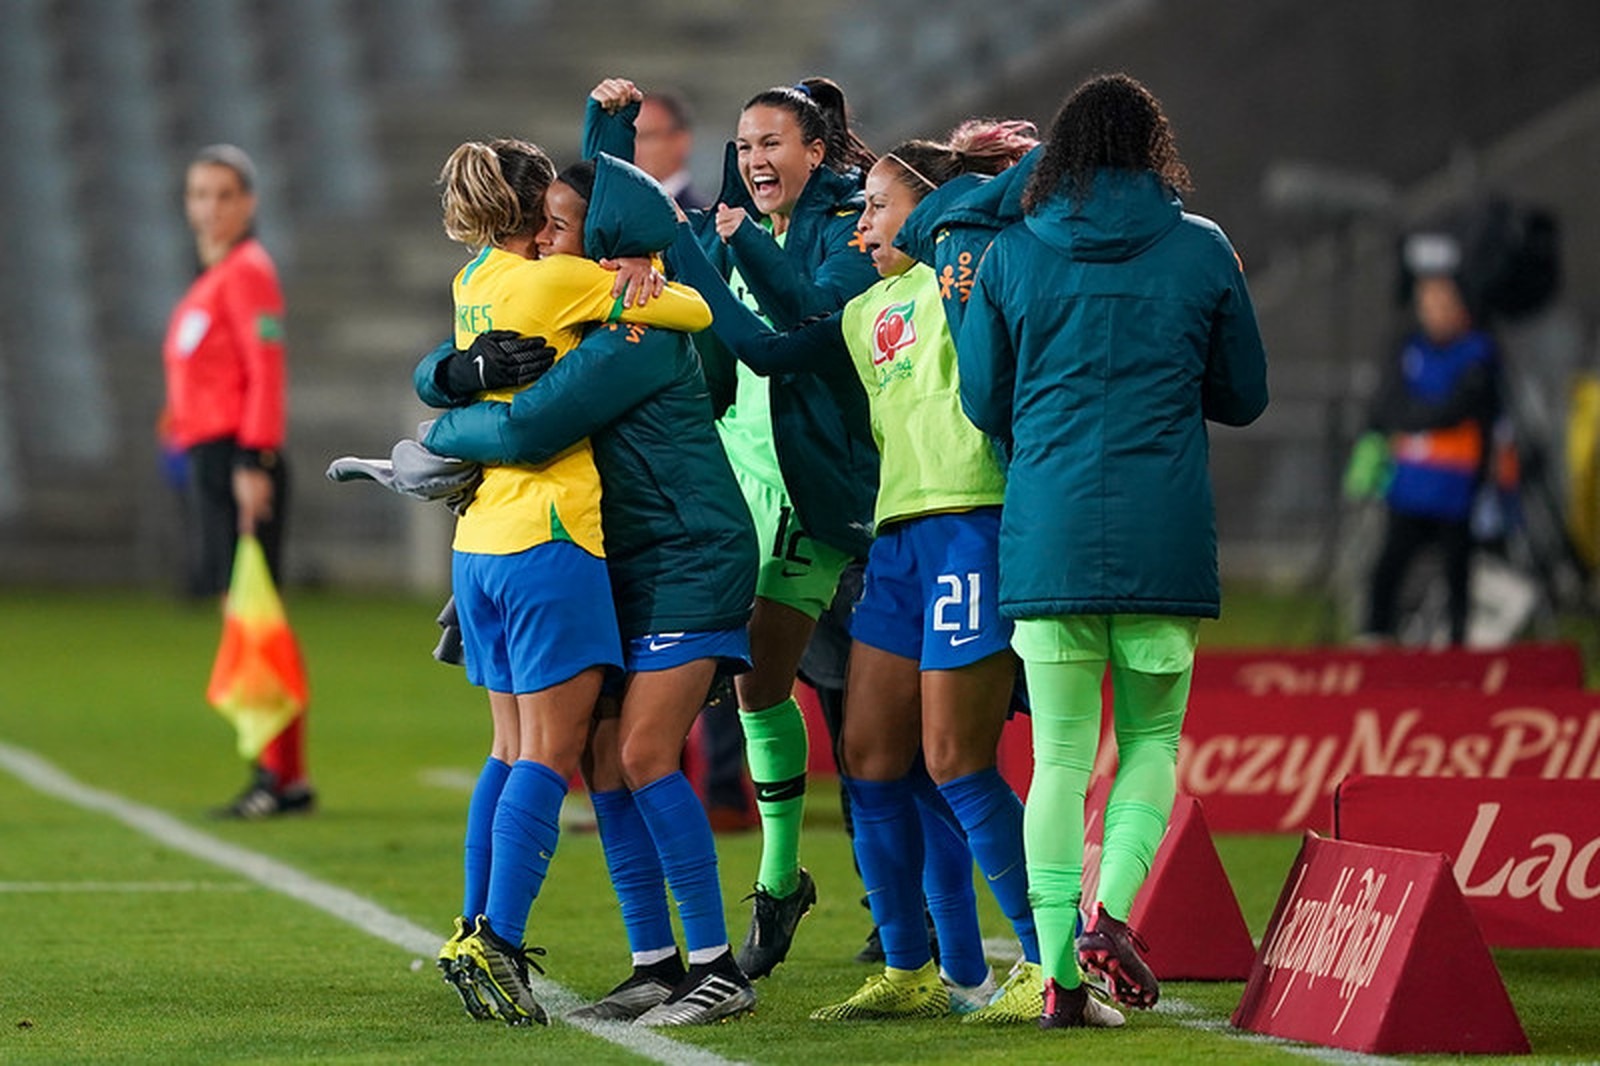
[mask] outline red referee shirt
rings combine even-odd
[[[282,322],[284,303],[273,263],[258,241],[252,238],[239,242],[223,259],[198,277],[172,313],[163,349],[167,391],[166,429],[169,443],[181,448],[232,436],[243,449],[279,449],[284,442],[286,415],[286,380]]]

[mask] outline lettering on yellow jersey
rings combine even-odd
[[[493,304],[463,304],[456,307],[457,327],[459,331],[475,334],[491,331],[494,327],[492,315]]]
[[[950,300],[953,294],[958,296],[962,305],[968,301],[975,278],[975,271],[972,267],[972,252],[964,251],[958,256],[957,264],[946,264],[939,277],[942,300]]]

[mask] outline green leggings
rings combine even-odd
[[[1029,892],[1039,935],[1044,976],[1070,988],[1079,984],[1074,941],[1083,869],[1085,796],[1098,749],[1102,714],[1101,686],[1107,660],[1058,662],[1024,662],[1032,709],[1034,772],[1026,805],[1024,825]],[[1174,674],[1145,674],[1111,663],[1113,713],[1119,760],[1106,812],[1097,897],[1111,916],[1126,921],[1164,833],[1175,797],[1177,749],[1193,668]]]

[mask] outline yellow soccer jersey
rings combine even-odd
[[[616,319],[683,331],[699,331],[711,323],[710,309],[693,289],[674,284],[644,307],[621,308],[610,292],[616,275],[588,259],[563,254],[536,261],[490,247],[460,271],[453,283],[456,346],[465,350],[479,333],[497,329],[545,337],[561,358],[579,342],[583,324]],[[552,540],[568,540],[596,556],[603,556],[600,513],[600,483],[587,439],[541,465],[487,465],[472,504],[458,521],[453,545],[456,550],[484,554],[513,554]],[[485,392],[483,399],[510,402],[515,390]]]

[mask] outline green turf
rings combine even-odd
[[[271,856],[444,935],[459,900],[459,842],[466,796],[458,784],[480,765],[488,736],[481,696],[427,656],[435,635],[430,601],[296,594],[288,604],[310,666],[313,691],[310,744],[323,810],[313,818],[249,825],[207,822],[202,813],[245,782],[228,726],[205,705],[202,694],[219,627],[216,613],[135,594],[34,594],[0,593],[0,742],[38,753],[81,782],[166,812],[222,839]],[[158,843],[109,818],[49,798],[0,773],[0,1062],[521,1062],[628,1063],[637,1058],[564,1024],[530,1032],[468,1022],[426,959]],[[811,1008],[847,995],[870,971],[850,961],[868,926],[830,781],[814,783],[803,849],[822,894],[787,963],[759,987],[763,999],[753,1018],[670,1036],[734,1060],[764,1063],[1018,1063],[1080,1055],[1135,1061],[1302,1062],[1295,1048],[1234,1033],[1223,1024],[1239,997],[1240,984],[1168,983],[1163,997],[1188,1009],[1141,1014],[1120,1032],[975,1031],[956,1022],[822,1026],[805,1019]],[[597,996],[624,974],[627,954],[595,836],[568,833],[530,926],[530,939],[547,947],[550,977],[580,995]],[[1539,1062],[1600,1060],[1592,1003],[1600,952],[1497,952],[1504,977],[1534,1046]],[[1225,836],[1217,844],[1253,931],[1263,928],[1298,842],[1290,836]],[[1309,610],[1291,600],[1237,596],[1226,621],[1207,631],[1212,644],[1289,639]],[[749,834],[719,837],[731,931],[742,933],[758,840]],[[982,892],[986,933],[1001,936],[1004,926]]]

